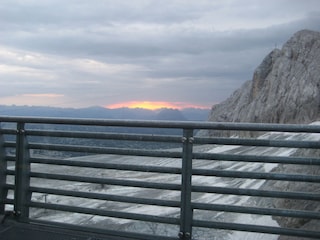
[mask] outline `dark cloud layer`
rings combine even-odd
[[[268,53],[275,47],[281,47],[284,42],[297,31],[305,28],[320,31],[320,2],[316,0],[281,0],[259,1],[249,0],[241,1],[229,0],[223,1],[147,0],[94,0],[90,1],[74,0],[69,1],[55,0],[38,1],[34,0],[4,0],[0,6],[0,28],[2,35],[0,39],[0,104],[43,104],[59,106],[75,106],[106,105],[118,102],[145,100],[187,102],[199,105],[209,106],[224,99],[245,81],[251,78],[254,70]]]

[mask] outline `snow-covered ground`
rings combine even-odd
[[[33,209],[31,218],[85,225],[91,225],[99,227],[109,227],[113,229],[157,233],[165,235],[176,236],[179,230],[177,226],[148,224],[142,222],[129,220],[60,212],[38,209]],[[172,200],[180,201],[180,192],[176,191],[153,190],[149,189],[129,187],[111,186],[78,182],[56,181],[34,179],[32,185],[41,187],[99,193],[123,196],[141,197]],[[179,217],[179,208],[162,207],[105,201],[70,197],[63,197],[55,195],[46,195],[38,193],[32,196],[33,201],[93,208],[161,216]],[[105,178],[139,180],[163,183],[175,183],[180,184],[181,180],[180,175],[170,174],[145,173],[126,171],[109,170],[41,165],[42,164],[32,164],[32,171],[37,172],[58,173],[72,175],[91,176]],[[177,167],[181,167],[181,160],[177,159],[162,158],[103,155],[93,155],[95,156],[72,158],[77,160],[129,164]],[[203,220],[224,221],[238,223],[254,224],[268,226],[279,226],[270,216],[202,211],[194,211],[194,219]],[[193,167],[203,169],[218,169],[244,171],[265,172],[271,171],[277,164],[238,162],[194,160]],[[264,184],[265,180],[253,179],[236,179],[216,177],[193,176],[192,181],[194,185],[258,189]],[[295,150],[286,148],[230,146],[213,146],[206,152],[213,153],[227,153],[253,155],[286,156],[293,154]],[[195,229],[193,233],[196,239],[235,239],[248,240],[265,239],[269,240],[278,239],[276,235],[216,230]],[[226,195],[205,193],[193,193],[192,197],[194,202],[206,203],[229,204],[243,206],[253,206],[259,204],[258,199],[247,196]],[[267,133],[259,138],[270,139],[297,139],[320,140],[319,134]]]

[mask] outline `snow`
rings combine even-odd
[[[277,235],[266,234],[260,233],[253,233],[238,231],[234,231],[230,237],[230,239],[235,240],[256,240],[260,239],[267,240],[277,240],[279,236]],[[251,215],[243,215],[237,219],[241,220],[242,223],[260,225],[265,226],[269,226],[278,227],[278,224],[269,216],[258,217],[254,217]]]

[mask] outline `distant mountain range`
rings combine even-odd
[[[120,119],[148,120],[165,120],[188,121],[203,121],[207,120],[210,109],[187,108],[182,110],[165,108],[157,110],[151,110],[139,108],[127,108],[109,109],[97,106],[85,108],[63,108],[53,107],[31,106],[18,106],[14,105],[10,106],[0,105],[0,115],[19,116],[27,116],[50,117],[61,117],[84,118]]]

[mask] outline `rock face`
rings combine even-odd
[[[209,121],[220,122],[220,121],[231,122],[253,122],[276,123],[310,123],[320,118],[320,93],[319,89],[320,81],[320,32],[315,32],[307,30],[303,30],[298,32],[285,44],[281,50],[275,49],[269,54],[265,58],[253,74],[253,79],[244,83],[242,87],[236,91],[225,101],[212,107],[211,113],[209,117]]]
[[[269,189],[281,191],[307,192],[316,193],[320,193],[319,184],[317,183],[294,182],[276,181],[267,181],[263,187],[263,189],[267,190]],[[272,200],[272,205],[277,208],[282,209],[292,209],[305,211],[320,212],[320,206],[318,201],[302,200],[276,198]],[[276,220],[281,227],[302,229],[304,230],[319,231],[320,225],[320,221],[315,219],[311,220],[306,218],[297,218],[279,217],[273,216],[273,219]],[[312,166],[312,167],[305,165],[306,166],[296,165],[283,165],[279,164],[276,168],[271,171],[292,174],[305,174],[315,176],[320,176],[320,166]],[[313,157],[318,158],[320,155],[320,149],[301,149],[296,151],[294,155],[303,157],[303,156],[311,158]],[[307,240],[311,238],[294,237],[284,236],[280,236],[277,240]]]
[[[273,123],[310,123],[320,120],[320,33],[307,30],[303,30],[298,32],[290,39],[286,42],[281,50],[275,49],[269,54],[265,58],[253,74],[253,79],[244,83],[242,87],[234,92],[226,101],[212,107],[211,113],[209,117],[209,121],[220,122],[250,122]],[[320,207],[318,202],[302,201],[283,199],[275,199],[270,203],[278,208],[306,210],[320,212]],[[264,188],[293,191],[302,191],[307,190],[311,192],[319,192],[319,186],[316,184],[294,183],[285,183],[282,181],[267,181]],[[295,219],[280,217],[274,217],[281,227],[297,228],[313,230],[319,230],[320,225],[319,221],[307,219]],[[284,166],[280,165],[272,171],[286,173],[302,173],[312,175],[320,175],[320,167],[298,166],[300,165]],[[320,150],[308,151],[304,149],[303,156],[314,157],[319,157]],[[232,135],[232,132],[226,133],[212,131],[208,133],[201,133],[201,135]],[[303,239],[292,237],[280,236],[279,239],[284,240]],[[246,135],[249,133],[242,133]]]

